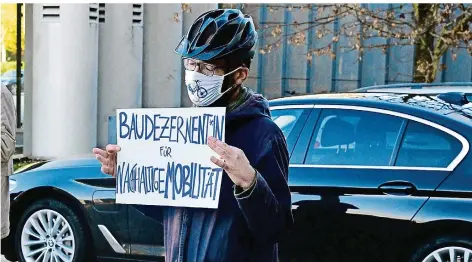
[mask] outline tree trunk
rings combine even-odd
[[[430,18],[435,14],[432,4],[414,4],[414,13],[417,26],[419,30],[418,40],[416,41],[415,48],[413,82],[428,83],[434,82],[438,66],[440,60],[433,57],[433,53],[435,41],[434,37],[429,33],[435,29],[435,24],[430,23],[433,19]]]

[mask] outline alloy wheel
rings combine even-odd
[[[448,246],[450,247],[444,247],[436,250],[429,254],[423,261],[424,262],[472,262],[472,250],[467,248],[452,246]]]
[[[73,262],[75,251],[75,242],[74,233],[68,221],[60,214],[54,210],[46,209],[41,209],[31,215],[24,224],[21,235],[21,251],[26,262],[34,262],[38,261],[47,262]]]

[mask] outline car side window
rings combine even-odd
[[[455,159],[462,149],[462,143],[457,139],[451,135],[441,130],[415,121],[410,121],[407,126],[404,137],[401,144],[395,166],[418,167],[428,167],[445,168]]]
[[[295,125],[300,118],[301,114],[303,113],[305,109],[301,108],[289,108],[285,109],[280,109],[272,110],[271,113],[272,119],[279,127],[282,131],[286,139],[289,136]]]
[[[315,128],[305,160],[305,164],[324,165],[345,165],[368,166],[388,166],[393,164],[392,157],[402,124],[405,121],[401,118],[389,115],[365,111],[341,109],[324,109],[322,112]]]

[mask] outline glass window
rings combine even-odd
[[[371,112],[355,110],[324,109],[321,114],[311,140],[305,161],[306,164],[325,165],[352,165],[375,166],[386,166],[390,165],[393,151],[398,138],[403,119],[393,116]]]
[[[286,138],[287,138],[292,130],[299,119],[300,115],[302,114],[305,109],[302,109],[299,108],[295,109],[278,109],[271,111],[271,115],[273,120],[279,127],[282,131],[285,137]]]
[[[454,137],[442,131],[430,126],[414,121],[410,121],[406,129],[396,162],[396,166],[417,167],[447,167],[457,156],[462,149],[462,145],[460,141]]]
[[[3,74],[3,77],[6,77],[11,78],[16,77],[16,71],[12,70],[8,71]]]

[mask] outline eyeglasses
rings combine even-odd
[[[188,58],[184,58],[182,59],[183,61],[184,67],[186,70],[195,71],[197,67],[199,68],[199,72],[207,76],[213,76],[216,69],[222,68],[223,67],[218,67],[214,65],[203,62],[197,62],[196,60]]]

